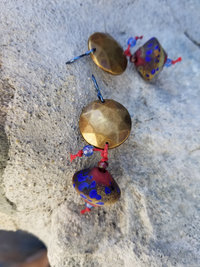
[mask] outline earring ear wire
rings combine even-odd
[[[85,53],[75,57],[72,59],[66,62],[66,64],[71,64],[75,62],[77,60],[85,56],[91,55],[90,54],[95,52],[96,50],[96,48],[92,48],[92,49],[86,52]]]
[[[98,85],[94,75],[92,73],[92,79],[94,83],[95,87],[97,91],[97,96],[102,103],[106,102],[105,101],[101,93]]]

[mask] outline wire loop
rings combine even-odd
[[[94,52],[95,52],[96,48],[92,48],[92,49],[88,51],[83,54],[73,58],[73,59],[70,60],[66,62],[66,64],[70,64],[79,59],[85,56],[89,55]]]
[[[95,78],[93,74],[92,75],[92,79],[94,83],[95,87],[97,91],[97,96],[102,103],[106,102],[105,101],[100,91],[99,87]]]

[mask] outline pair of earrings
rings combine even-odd
[[[129,38],[127,43],[128,47],[124,52],[123,49],[113,37],[106,33],[96,32],[89,37],[88,42],[88,46],[89,50],[85,53],[70,60],[65,63],[70,64],[80,58],[84,56],[90,55],[95,64],[105,71],[109,73],[114,75],[118,75],[122,74],[125,70],[127,66],[127,57],[129,57],[131,62],[135,64],[136,69],[142,77],[147,81],[151,80],[160,73],[164,66],[168,67],[181,61],[181,57],[175,60],[167,59],[167,54],[157,39],[153,37],[142,46],[132,55],[130,49],[135,46],[138,39],[142,39],[143,36],[132,38],[134,37]]]
[[[84,199],[86,206],[80,213],[90,212],[92,207],[106,206],[115,203],[120,197],[120,189],[115,180],[107,170],[108,164],[108,149],[117,147],[123,143],[129,136],[131,129],[131,119],[130,115],[125,107],[119,103],[111,99],[104,99],[95,78],[92,74],[92,79],[96,88],[99,100],[94,101],[84,108],[80,116],[79,123],[80,132],[85,140],[88,144],[76,154],[71,156],[71,162],[77,157],[87,156],[86,157],[93,155],[94,151],[99,151],[101,154],[101,159],[96,167],[82,170],[75,173],[73,177],[73,185],[80,196]],[[128,47],[124,52],[120,45],[110,35],[103,33],[94,33],[89,38],[88,43],[89,51],[65,63],[70,64],[78,59],[90,54],[95,64],[105,71],[114,75],[118,75],[124,72],[127,66],[127,60],[126,56],[130,58],[130,62],[134,63],[138,72],[147,81],[151,80],[161,71],[164,66],[170,66],[181,60],[181,57],[174,61],[167,58],[166,53],[156,38],[152,38],[141,47],[132,55],[130,51],[131,47],[135,46],[138,39],[142,39],[142,37],[129,38],[128,43]]]

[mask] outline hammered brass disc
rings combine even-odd
[[[104,148],[106,142],[110,143],[109,144],[109,148],[113,148],[118,146],[124,142],[128,137],[130,133],[131,129],[131,118],[127,110],[124,106],[117,102],[113,100],[109,99],[105,99],[104,103],[98,100],[91,102],[88,106],[84,108],[80,117],[79,124],[80,130],[83,137],[88,143],[96,147],[100,148]]]
[[[110,73],[114,75],[118,75],[124,72],[126,68],[127,64],[127,59],[125,55],[124,54],[123,48],[108,34],[96,32],[89,37],[88,42],[88,47],[90,51],[92,48],[96,48],[95,52],[94,52],[90,54],[92,59],[93,59],[94,63],[105,71]]]

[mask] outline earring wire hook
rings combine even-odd
[[[85,53],[73,58],[73,59],[70,60],[66,62],[66,64],[70,64],[83,57],[89,55],[97,50],[95,49],[97,48],[92,48],[92,49],[86,52]]]
[[[95,87],[97,91],[97,95],[99,99],[103,104],[105,101],[101,93],[98,85],[94,75],[92,73],[92,79],[94,83]]]

